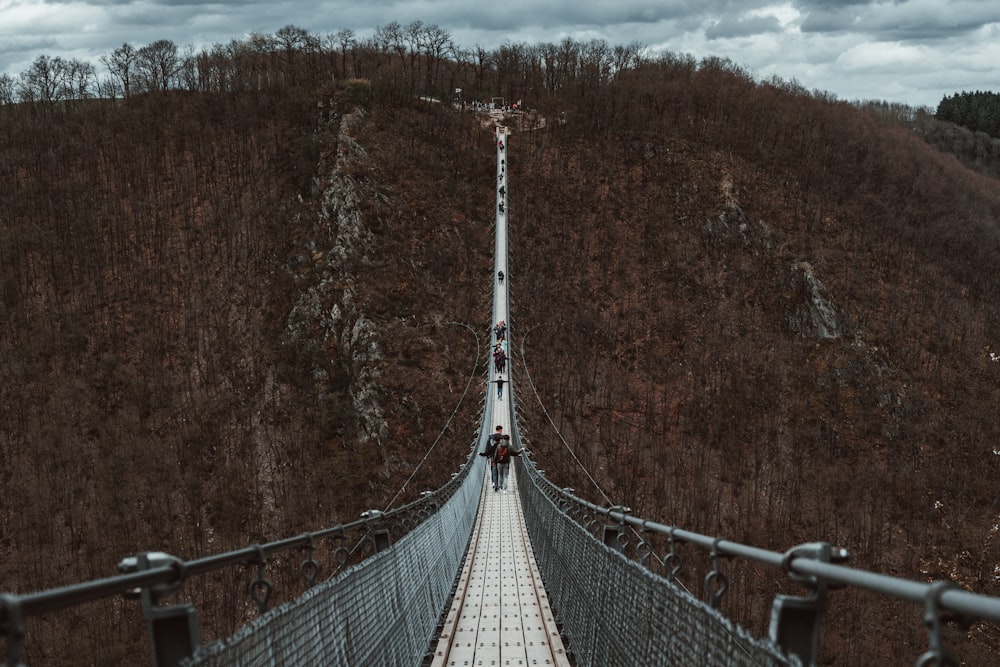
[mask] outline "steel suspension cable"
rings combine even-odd
[[[608,505],[613,505],[613,502],[589,472],[572,450],[552,420],[542,401],[532,380],[525,360],[524,349],[524,342],[530,330],[522,335],[519,353],[526,378],[534,396],[547,420],[559,439],[570,454],[593,484]],[[664,565],[664,561],[654,550],[649,553],[660,565]],[[692,593],[679,579],[674,579],[674,583],[686,592]],[[640,540],[644,539],[633,526],[628,526],[634,535]]]
[[[470,329],[475,337],[477,347],[475,357],[475,361],[468,381],[452,412],[431,444],[420,461],[387,505],[383,512],[388,512],[396,501],[402,494],[421,468],[443,436],[468,394],[472,383],[475,379],[482,347],[480,335],[474,328],[466,323],[448,321],[443,324],[452,324]],[[362,537],[348,550],[348,554],[353,556],[364,543],[366,538]],[[329,579],[335,578],[339,572],[336,571],[330,575]]]
[[[465,323],[445,321],[445,323],[464,327],[470,330],[475,337],[477,346],[474,365],[467,383],[452,412],[447,419],[436,437],[427,450],[422,458],[383,511],[389,511],[395,501],[399,498],[427,460],[444,435],[468,394],[476,375],[482,347],[479,333],[471,326]]]
[[[521,359],[521,366],[529,385],[536,400],[541,408],[542,412],[560,441],[583,472],[604,499],[609,505],[614,503],[609,497],[569,446],[567,442],[553,421],[541,399],[532,379],[525,359],[524,350],[524,345],[526,337],[533,329],[529,329],[529,331],[524,333],[521,337],[519,354]]]

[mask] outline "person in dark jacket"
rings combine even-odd
[[[521,450],[516,450],[512,447],[508,435],[508,440],[501,441],[497,446],[494,456],[497,472],[497,485],[502,493],[507,493],[510,462],[512,457],[521,455]]]
[[[479,455],[486,457],[491,469],[491,479],[494,491],[499,491],[497,466],[494,459],[499,444],[505,442],[509,442],[510,436],[503,433],[503,427],[497,424],[494,435],[489,436],[485,450]]]

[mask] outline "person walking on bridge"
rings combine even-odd
[[[494,434],[490,436],[485,449],[480,455],[486,457],[491,469],[491,480],[494,491],[499,491],[498,478],[498,473],[495,458],[495,454],[500,443],[509,442],[510,436],[503,433],[503,429],[502,425],[497,425]]]
[[[495,381],[497,385],[497,396],[498,400],[502,400],[503,396],[502,397],[503,392],[504,380],[502,377],[497,377],[499,378]]]
[[[509,435],[507,439],[498,444],[494,457],[496,462],[498,486],[501,492],[507,494],[510,461],[512,456],[521,456],[521,451],[513,449],[509,441]]]
[[[501,270],[499,271],[498,272],[498,281],[501,286],[504,282],[505,273]]]

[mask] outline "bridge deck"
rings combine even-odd
[[[511,464],[507,493],[494,491],[488,465],[484,465],[484,484],[475,526],[459,582],[431,663],[433,667],[484,665],[547,665],[570,666],[555,623],[528,538],[521,509],[515,469]],[[508,320],[507,285],[499,281],[496,271],[507,271],[507,212],[506,177],[504,145],[510,136],[506,128],[497,127],[497,195],[494,276],[494,315],[497,320]],[[499,375],[491,363],[486,395],[491,404],[489,413],[496,420],[489,426],[501,425],[506,433],[511,434],[510,402],[514,385],[509,383],[506,398],[498,397],[494,383]]]
[[[432,664],[436,667],[478,665],[569,665],[547,598],[525,529],[515,473],[512,467],[508,493],[494,492],[487,469],[479,512],[470,547],[453,603],[449,611]]]

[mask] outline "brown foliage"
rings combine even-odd
[[[918,140],[850,106],[751,81],[719,62],[687,68],[670,63],[639,68],[599,91],[604,106],[579,111],[578,123],[511,139],[512,244],[521,280],[512,281],[516,331],[527,332],[527,358],[546,410],[611,497],[644,517],[777,550],[820,538],[850,548],[856,566],[923,580],[947,578],[978,592],[997,594],[993,465],[998,426],[989,406],[1000,394],[1000,366],[991,360],[1000,288],[1000,200],[993,182],[968,171]],[[911,646],[915,658],[924,640],[916,608],[910,622],[887,626],[883,620],[898,614],[888,600],[868,599],[862,606],[837,602],[825,631],[825,664],[869,664],[889,646]],[[806,274],[819,280],[834,310],[834,338],[801,326],[812,297]],[[534,447],[547,470],[559,470],[560,483],[582,490],[593,487],[575,471],[546,461],[564,458],[554,436],[534,434]],[[754,600],[736,592],[729,611],[760,633],[766,628],[768,596]],[[974,663],[990,662],[990,641],[970,643],[950,636],[957,654]],[[539,427],[543,417],[529,408],[526,423]]]
[[[482,172],[465,167],[491,142],[450,117],[415,114],[410,148],[401,153],[375,122],[366,130],[374,158],[364,178],[377,178],[381,194],[366,203],[376,239],[366,255],[352,260],[357,309],[375,322],[385,355],[386,432],[394,438],[378,447],[362,435],[352,402],[358,368],[319,324],[291,336],[287,318],[302,293],[329,275],[321,259],[333,236],[318,212],[323,205],[322,182],[339,154],[335,132],[340,116],[316,125],[314,95],[276,94],[137,96],[120,105],[98,102],[53,121],[11,112],[0,177],[15,186],[1,195],[4,330],[0,338],[3,490],[2,590],[26,592],[112,574],[119,559],[142,550],[164,550],[188,559],[354,520],[363,509],[386,507],[458,402],[476,360],[475,339],[447,320],[486,322],[488,298],[472,274],[489,275],[489,238],[482,223],[460,218],[461,207],[421,187],[427,180],[449,185],[457,198],[481,187]],[[136,605],[119,603],[114,625],[107,611],[74,610],[65,615],[89,628],[64,639],[65,621],[30,623],[28,662],[41,664],[122,663],[146,650]],[[200,605],[205,638],[228,633],[248,616],[239,571],[187,586]],[[476,393],[397,506],[447,479],[470,444]],[[292,566],[282,595],[299,593]]]
[[[491,277],[493,137],[469,117],[411,97],[421,87],[525,98],[553,123],[512,136],[510,159],[512,325],[549,416],[613,501],[659,521],[776,550],[819,539],[848,547],[860,567],[921,579],[950,578],[977,592],[996,593],[992,468],[999,367],[991,358],[998,321],[998,196],[993,182],[865,111],[810,95],[779,81],[757,83],[729,62],[666,57],[654,61],[569,41],[557,45],[509,45],[470,64],[409,57],[362,44],[329,62],[365,78],[317,94],[325,54],[286,53],[289,72],[269,70],[267,51],[200,55],[201,93],[134,95],[121,104],[94,100],[61,114],[4,106],[0,202],[0,289],[5,317],[0,343],[3,590],[25,591],[111,574],[120,557],[159,548],[186,559],[328,526],[390,502],[455,408],[475,361],[476,344],[457,322],[487,329]],[[838,592],[824,634],[825,664],[861,665],[923,651],[918,610],[854,592]],[[101,610],[32,624],[30,663],[120,662],[141,652],[142,632],[134,606],[114,600]],[[200,603],[205,637],[221,636],[248,616],[242,572],[229,572],[184,588]],[[724,610],[761,633],[778,576],[734,563]],[[407,494],[439,485],[460,463],[477,420],[473,401],[463,407]],[[537,458],[556,480],[586,493],[587,486],[523,387],[518,393]],[[340,254],[340,221],[328,196],[336,179],[351,183],[365,231],[355,253]],[[979,626],[968,643],[952,634],[947,642],[966,662],[989,663],[996,637]],[[370,431],[356,393],[372,388],[384,425]],[[358,105],[371,107],[342,144],[339,120]]]

